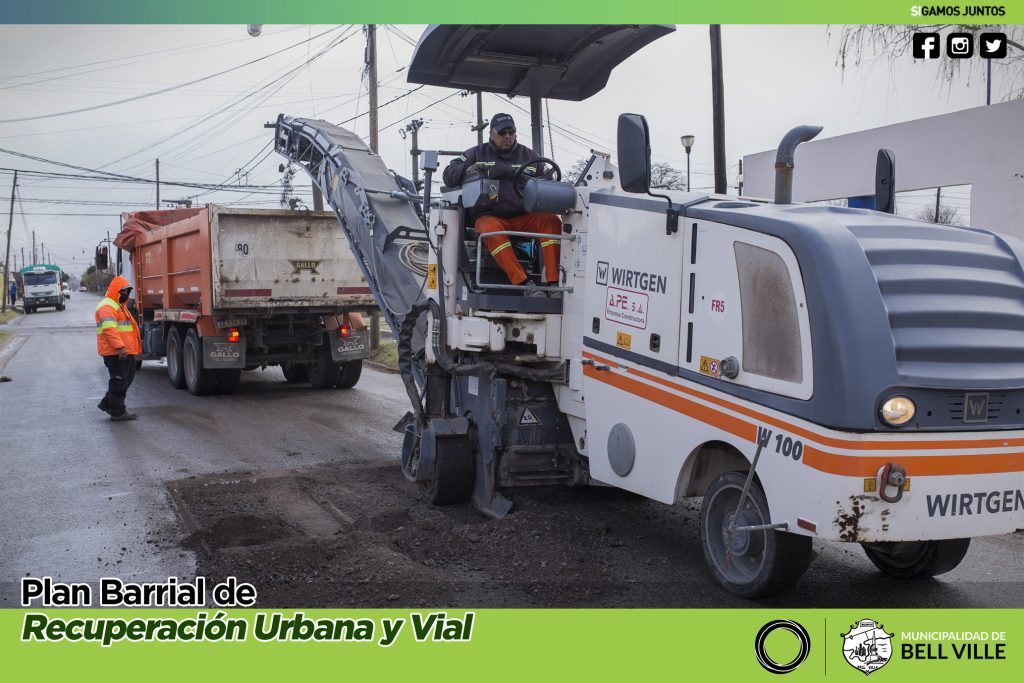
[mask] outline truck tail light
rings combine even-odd
[[[237,343],[239,340],[239,330],[236,328],[228,328],[227,338],[228,342],[233,343]]]
[[[339,328],[339,336],[342,338],[348,338],[351,334],[351,329],[350,325],[346,323],[347,324],[342,324]]]

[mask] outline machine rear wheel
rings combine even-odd
[[[812,542],[810,538],[776,530],[750,531],[728,531],[735,515],[737,527],[764,525],[770,522],[769,508],[762,488],[756,480],[752,482],[742,506],[737,513],[737,509],[747,473],[731,472],[720,476],[709,486],[704,498],[700,515],[700,535],[706,561],[715,578],[727,591],[744,598],[762,597],[777,593],[795,584],[807,569],[812,558]]]
[[[203,367],[202,342],[195,329],[191,327],[186,334],[183,346],[183,364],[186,387],[190,393],[196,396],[208,395],[213,392],[216,382],[215,372]]]
[[[884,573],[901,579],[925,579],[946,573],[956,568],[966,555],[970,544],[970,538],[909,542],[875,543],[864,543],[862,546],[869,560]]]
[[[174,388],[181,389],[185,388],[185,383],[182,356],[182,336],[179,328],[173,325],[168,334],[166,342],[166,358],[168,379]]]

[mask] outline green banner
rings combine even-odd
[[[269,0],[181,0],[165,3],[142,3],[135,0],[40,0],[36,2],[6,2],[0,5],[0,23],[87,23],[112,24],[159,23],[259,23],[282,24],[326,23],[494,23],[595,24],[599,23],[780,24],[822,23],[949,24],[1024,23],[1024,4],[1019,0],[999,2],[967,2],[956,0],[930,4],[924,1],[862,0],[858,2],[824,2],[817,0],[637,0],[630,2],[567,0],[555,3],[544,0],[522,0],[500,7],[477,0],[449,0],[443,3],[427,3],[420,0],[383,0],[373,3],[351,3],[334,0],[307,0],[301,3],[285,3]]]
[[[185,610],[5,610],[0,613],[0,654],[5,680],[145,681],[196,680],[290,680],[299,675],[321,675],[336,679],[394,680],[399,677],[447,677],[451,680],[512,675],[521,680],[692,680],[695,675],[722,681],[782,680],[803,681],[864,681],[864,675],[883,671],[878,680],[909,681],[1018,681],[1024,669],[1024,613],[1018,610],[755,609],[743,610],[274,610],[222,610],[210,608]]]

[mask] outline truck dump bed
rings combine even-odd
[[[115,244],[132,251],[137,287],[136,298],[145,308],[192,309],[203,315],[253,309],[330,309],[375,307],[375,302],[332,212],[253,209],[230,209],[210,204],[202,208],[127,213],[122,216],[123,230]]]

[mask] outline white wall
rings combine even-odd
[[[877,149],[886,147],[896,154],[896,192],[968,184],[972,186],[970,214],[972,226],[986,228],[1024,238],[1024,101],[1012,101],[804,143],[796,149],[793,201],[813,201],[874,194],[874,177]],[[744,195],[769,198],[774,195],[774,174],[775,150],[744,156]],[[809,125],[822,122],[800,121]],[[819,135],[827,135],[827,128]]]

